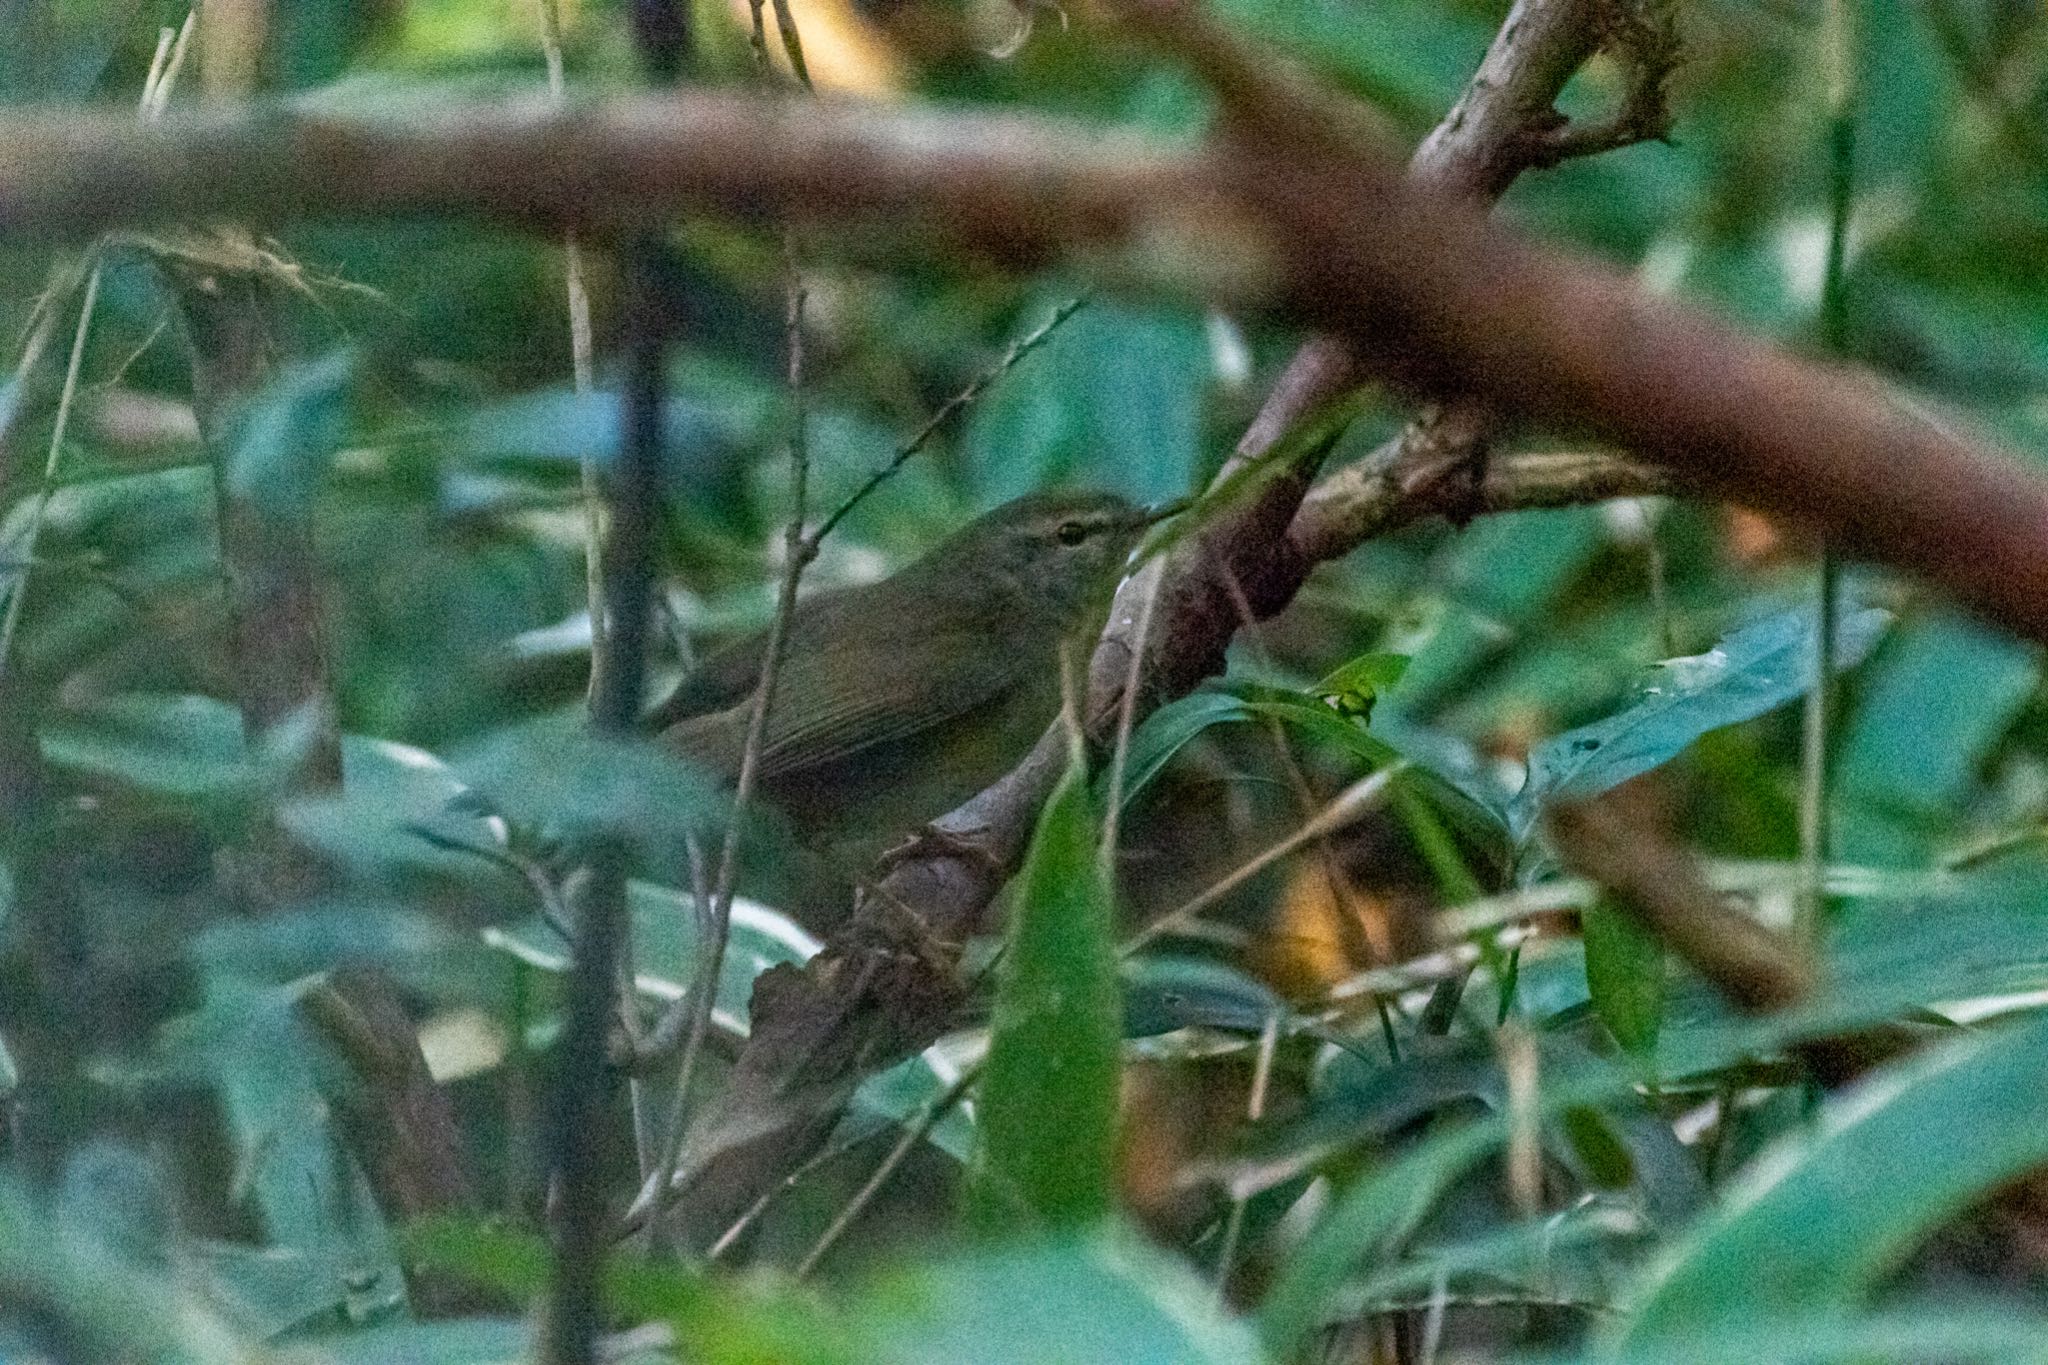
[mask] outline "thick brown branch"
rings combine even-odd
[[[1757,1014],[1787,1010],[1810,1000],[1819,982],[1810,954],[1788,936],[1762,925],[1726,903],[1706,882],[1689,852],[1669,839],[1669,816],[1661,790],[1653,777],[1641,778],[1593,799],[1556,805],[1548,814],[1548,827],[1564,863],[1608,889],[1614,905],[1670,947],[1737,1008]],[[1806,1040],[1794,1049],[1824,1085],[1839,1088],[1915,1047],[1914,1037],[1898,1027],[1879,1025],[1843,1035]]]
[[[500,126],[501,110],[421,116],[400,127],[276,115],[202,115],[145,129],[119,121],[0,119],[0,223],[17,228],[97,225],[188,210],[213,195],[254,215],[367,213],[407,208],[611,222],[684,204],[734,215],[776,212],[843,219],[911,208],[1017,263],[1120,239],[1148,263],[1151,282],[1242,302],[1262,296],[1272,310],[1343,335],[1368,368],[1428,396],[1477,398],[1510,415],[1584,430],[1678,471],[1690,482],[1826,532],[1847,549],[1928,574],[1972,606],[2036,639],[2048,636],[2048,492],[2013,459],[1906,412],[1849,371],[1795,360],[1670,301],[1646,297],[1612,271],[1538,249],[1433,196],[1404,187],[1390,167],[1365,159],[1175,151],[1047,125],[951,116],[942,121],[848,107],[781,108],[721,95],[557,114],[544,107]]]

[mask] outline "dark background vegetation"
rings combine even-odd
[[[2042,1020],[2048,721],[2037,652],[1907,577],[1856,564],[1842,572],[1823,914],[1801,923],[1802,708],[1815,673],[1815,541],[1714,501],[1656,497],[1407,525],[1319,568],[1283,615],[1238,632],[1225,678],[1145,719],[1130,743],[1116,876],[1096,876],[1102,788],[1063,787],[1018,878],[965,950],[960,1025],[930,1051],[867,1078],[826,1143],[709,1260],[702,1228],[627,1237],[608,1285],[607,1359],[748,1361],[2017,1360],[2043,1356],[2048,1027]],[[629,843],[632,1000],[649,1028],[684,995],[704,956],[681,833],[714,829],[720,800],[665,759],[581,739],[589,652],[582,460],[616,460],[629,293],[617,252],[586,242],[597,390],[575,391],[560,237],[413,220],[63,243],[0,235],[0,312],[21,367],[1,389],[0,922],[0,1355],[12,1360],[517,1360],[547,1276],[547,1129],[583,860]],[[1001,500],[1042,487],[1095,487],[1154,502],[1208,486],[1303,334],[1277,322],[1105,291],[1077,270],[1014,275],[940,251],[884,269],[846,233],[678,224],[650,692],[666,688],[696,652],[771,621],[790,501],[785,251],[806,287],[802,392],[813,518],[843,501],[970,383],[993,381],[825,540],[805,589],[877,579]],[[2048,434],[2048,18],[2004,0],[1852,0],[1842,17],[1806,0],[1699,0],[1635,18],[1676,28],[1669,134],[1521,177],[1502,215],[1801,353],[1844,352],[1921,404],[2038,456]],[[1087,12],[939,0],[797,0],[814,97],[1016,110],[1193,141],[1223,119],[1205,80]],[[540,8],[528,0],[209,5],[170,107],[243,90],[402,119],[408,103],[546,94]],[[1208,14],[1419,142],[1469,81],[1504,15],[1468,0],[1217,0]],[[0,98],[132,111],[175,3],[0,3]],[[721,1094],[759,971],[808,957],[837,912],[790,904],[788,830],[758,819],[689,1112]],[[650,1168],[633,1125],[667,1135],[673,1057],[651,1066],[582,1133],[617,1214]],[[315,618],[345,782],[308,782],[323,720],[286,684],[257,742],[244,737],[267,643],[288,650]],[[624,5],[588,1],[562,7],[570,93],[594,99],[644,85]],[[1376,771],[1364,811],[1229,886],[1109,974],[1115,943],[1229,875]],[[758,86],[745,7],[701,2],[690,81]],[[265,382],[252,382],[206,312],[222,279],[260,294]],[[234,636],[253,562],[298,569],[319,595]],[[1324,468],[1369,458],[1414,408],[1369,386]],[[1560,110],[1590,120],[1624,97],[1632,62],[1610,46],[1565,89]],[[1553,433],[1505,431],[1494,450],[1588,450]],[[1703,900],[1708,945],[1668,927]],[[1478,964],[1454,1014],[1437,985]],[[1005,351],[1081,300],[1027,355]]]

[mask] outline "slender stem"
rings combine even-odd
[[[1799,903],[1800,928],[1809,939],[1818,934],[1824,908],[1824,870],[1830,845],[1829,806],[1831,784],[1829,742],[1835,685],[1836,629],[1840,606],[1842,568],[1833,542],[1824,542],[1821,554],[1816,612],[1815,671],[1804,707],[1799,817],[1802,887]],[[1830,0],[1823,39],[1829,75],[1829,232],[1820,313],[1823,346],[1833,354],[1847,355],[1851,347],[1845,276],[1848,239],[1855,189],[1855,127],[1858,97],[1856,27],[1850,0]]]
[[[807,1277],[838,1240],[872,1201],[907,1156],[963,1097],[980,1075],[980,1065],[966,1068],[947,1090],[933,1100],[915,1124],[907,1126],[869,1178],[841,1209],[793,1272],[798,1279]]]
[[[1154,562],[1143,569],[1148,577],[1131,646],[1128,672],[1120,695],[1115,738],[1107,780],[1101,855],[1106,875],[1114,875],[1129,748],[1144,660],[1164,573],[1164,563]]]
[[[614,1013],[617,971],[626,937],[630,845],[616,836],[597,841],[590,855],[590,885],[575,926],[576,939],[566,992],[566,1020],[555,1082],[548,1155],[557,1183],[554,1194],[554,1269],[543,1327],[541,1359],[548,1365],[591,1365],[600,1321],[599,1276],[608,1238],[602,1145],[592,1139],[604,1116],[610,1084],[606,1038]],[[614,487],[608,555],[613,657],[603,688],[593,699],[593,724],[602,733],[625,736],[637,730],[653,587],[652,537],[661,463],[670,294],[659,243],[641,242],[628,253],[627,290],[633,316],[624,389],[622,448]]]
[[[817,554],[818,537],[805,535],[810,465],[803,329],[807,297],[799,266],[794,227],[784,227],[786,382],[790,408],[790,511],[784,533],[784,565],[776,605],[750,707],[741,757],[710,904],[698,945],[697,970],[687,999],[689,1013],[668,1121],[651,1178],[644,1182],[628,1216],[646,1210],[648,1238],[654,1237],[664,1203],[670,1193],[688,1131],[688,1093],[706,1037],[730,936],[731,910],[746,819],[757,784],[768,719],[804,571]],[[777,19],[802,85],[810,88],[793,19],[778,5]],[[770,79],[762,2],[756,0],[752,7],[756,61],[763,80]]]
[[[1642,516],[1644,560],[1653,621],[1654,637],[1659,660],[1677,657],[1678,645],[1669,589],[1668,558],[1660,535],[1661,517],[1656,504],[1649,500],[1636,500]]]
[[[976,401],[987,388],[1014,368],[1022,359],[1045,342],[1065,322],[1090,301],[1091,295],[1080,295],[1058,306],[1042,325],[1012,344],[996,364],[982,372],[933,412],[917,433],[896,450],[889,462],[874,471],[864,483],[819,523],[809,536],[814,545],[823,541],[853,509],[902,469],[905,464],[927,445],[932,437],[959,412]]]
[[[1397,764],[1377,771],[1341,792],[1321,812],[1184,903],[1134,932],[1119,948],[1120,955],[1127,956],[1200,913],[1268,867],[1301,848],[1343,828],[1380,803],[1404,765]]]
[[[1260,1036],[1246,1112],[1247,1121],[1256,1124],[1264,1117],[1272,1069],[1281,1030],[1282,1011],[1274,1010],[1268,1014]],[[1227,1220],[1213,1278],[1216,1295],[1219,1301],[1225,1297],[1235,1263],[1249,1196],[1234,1197]]]
[[[163,114],[188,54],[199,16],[196,5],[188,14],[178,31],[161,68],[155,70],[154,79],[145,83],[142,111],[145,122],[154,121]]]
[[[44,467],[17,558],[19,566],[0,625],[0,681],[4,679],[28,590],[37,541],[51,501],[69,420],[75,406],[78,384],[103,270],[96,247],[85,283]],[[169,27],[161,30],[138,100],[138,115],[144,123],[152,122],[161,114],[181,67],[197,17],[197,9],[192,10],[175,36]],[[16,374],[17,392],[39,358],[49,333],[39,325],[31,334]]]
[[[581,496],[585,518],[585,568],[587,609],[590,621],[591,661],[587,695],[593,702],[603,686],[602,674],[608,665],[606,606],[603,560],[604,526],[604,497],[596,450],[587,448],[579,453]],[[578,236],[573,229],[563,233],[565,291],[570,333],[573,386],[578,396],[591,394],[594,384],[594,349],[585,261]],[[559,104],[566,100],[566,79],[559,0],[538,0],[542,47],[551,99]]]
[[[4,679],[11,653],[11,649],[29,587],[39,533],[53,495],[62,447],[74,407],[82,363],[102,276],[101,267],[96,263],[87,275],[42,476],[17,558],[20,562],[0,628],[0,679]]]

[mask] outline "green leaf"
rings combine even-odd
[[[1123,964],[1124,1026],[1126,1037],[1143,1037],[1196,1026],[1257,1035],[1275,1013],[1287,1017],[1291,1012],[1270,987],[1230,965],[1205,958],[1144,955]]]
[[[860,1341],[874,1343],[862,1356],[878,1365],[959,1365],[960,1361],[1007,1365],[1253,1365],[1261,1359],[1252,1331],[1217,1311],[1213,1290],[1194,1279],[1183,1262],[1141,1244],[1129,1234],[998,1248],[928,1264],[885,1278],[855,1304],[850,1315]]]
[[[358,878],[389,884],[427,877],[472,879],[487,869],[478,853],[492,854],[502,842],[483,815],[463,808],[458,799],[470,790],[444,761],[420,748],[348,734],[341,739],[345,783],[339,792],[324,792],[288,799],[277,811],[280,823],[307,846],[317,850]]]
[[[1633,1310],[1613,1335],[1617,1345],[1635,1348],[1705,1327],[1847,1307],[1865,1299],[1927,1235],[1986,1194],[2048,1159],[2048,1126],[2041,1123],[2042,1077],[2048,1074],[2048,1015],[2022,1023],[1947,1041],[1833,1099],[1823,1112],[1818,1134],[1794,1131],[1749,1169],[1716,1210],[1675,1246],[1637,1290]]]
[[[108,778],[147,794],[187,798],[232,796],[246,791],[254,778],[239,711],[209,696],[135,693],[105,697],[46,719],[38,735],[43,756],[52,765],[95,777]]]
[[[1815,634],[1812,611],[1795,608],[1736,629],[1706,654],[1667,660],[1633,705],[1601,721],[1552,737],[1531,750],[1528,779],[1510,807],[1511,829],[1518,841],[1526,837],[1545,804],[1555,799],[1585,799],[1670,761],[1706,732],[1757,717],[1805,693],[1813,679]],[[1891,618],[1879,608],[1845,613],[1838,624],[1836,666],[1847,670],[1867,655]]]
[[[1666,963],[1663,944],[1624,912],[1601,900],[1581,911],[1587,984],[1593,1007],[1616,1041],[1630,1053],[1647,1058],[1655,1046],[1665,1007]]]
[[[1954,613],[1942,611],[1903,623],[1867,667],[1856,706],[1843,729],[1836,786],[1848,803],[1869,808],[1870,821],[1844,820],[1840,853],[1851,860],[1903,864],[1925,851],[1928,824],[1967,798],[1990,751],[2035,688],[2039,673],[2038,650]]]
[[[1386,652],[1367,652],[1331,672],[1311,688],[1312,692],[1345,716],[1369,717],[1375,700],[1399,681],[1409,662],[1406,655]]]
[[[348,393],[355,365],[354,353],[344,350],[288,367],[261,392],[254,396],[235,421],[225,476],[230,493],[272,518],[296,518],[309,512],[328,465],[343,438]]]
[[[365,1330],[309,1336],[306,1343],[326,1365],[522,1365],[533,1358],[533,1324],[522,1318],[468,1318],[454,1321],[396,1323]]]
[[[1273,1356],[1289,1360],[1333,1311],[1339,1290],[1357,1267],[1385,1254],[1396,1240],[1415,1226],[1450,1186],[1498,1146],[1506,1134],[1503,1120],[1490,1118],[1432,1138],[1407,1155],[1352,1186],[1310,1230],[1305,1240],[1283,1267],[1260,1312],[1261,1334]]]
[[[1200,690],[1157,709],[1132,734],[1126,758],[1122,794],[1126,806],[1163,771],[1172,758],[1211,726],[1248,719],[1242,700],[1221,691]]]
[[[661,1009],[673,1004],[685,994],[695,975],[699,943],[699,919],[687,893],[635,879],[629,883],[628,899],[635,959],[633,980],[641,995]],[[755,978],[774,964],[802,964],[818,951],[819,942],[800,926],[773,908],[736,896],[732,906],[729,938],[713,1009],[713,1025],[733,1036],[745,1037],[749,1026],[748,1006]],[[569,950],[558,929],[535,914],[507,927],[484,930],[485,943],[547,973],[566,973],[570,961]]]
[[[1656,1339],[1643,1348],[1594,1354],[1582,1349],[1563,1356],[1516,1357],[1518,1365],[1666,1365],[1678,1360],[1690,1365],[1900,1365],[2041,1365],[2048,1360],[2048,1318],[2010,1304],[1998,1307],[1905,1307],[1847,1318],[1836,1315],[1797,1316],[1746,1315],[1743,1320],[1719,1323],[1709,1330]]]
[[[136,1080],[208,1083],[216,1093],[232,1149],[237,1178],[271,1247],[294,1253],[301,1267],[288,1287],[288,1297],[305,1314],[344,1310],[354,1319],[394,1310],[405,1293],[383,1216],[361,1172],[345,1154],[324,1079],[332,1081],[334,1065],[302,1019],[298,1006],[306,980],[280,987],[252,985],[223,970],[206,973],[204,998],[197,1008],[159,1029],[148,1068]]]
[[[1098,299],[1076,314],[969,412],[964,443],[987,497],[1000,500],[1065,480],[1112,478],[1109,487],[1139,501],[1156,501],[1181,494],[1196,483],[1202,456],[1202,409],[1211,360],[1199,321],[1181,312],[1137,308]],[[1026,309],[1026,317],[1043,317],[1046,309]]]
[[[604,1295],[617,1314],[635,1321],[668,1321],[690,1344],[692,1360],[717,1365],[852,1365],[872,1358],[852,1347],[840,1322],[813,1301],[772,1282],[749,1285],[711,1279],[676,1263],[647,1262],[615,1254],[606,1261]],[[465,1277],[517,1299],[532,1301],[546,1290],[550,1260],[546,1242],[537,1234],[459,1217],[434,1217],[409,1226],[401,1238],[410,1261]]]
[[[1068,1229],[1097,1223],[1112,1205],[1121,1036],[1112,895],[1098,852],[1099,829],[1084,773],[1077,762],[1062,780],[1042,814],[1021,874],[1019,894],[991,1023],[990,1044],[979,1104],[981,1146],[973,1188],[974,1221],[986,1232],[1004,1232],[1035,1224]]]
[[[549,839],[626,838],[636,843],[647,855],[664,861],[679,855],[685,834],[710,828],[725,808],[727,797],[718,784],[662,747],[647,740],[599,736],[579,726],[548,723],[508,730],[457,756],[452,766],[460,778],[511,824]]]

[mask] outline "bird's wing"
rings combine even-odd
[[[919,649],[902,648],[900,641],[882,640],[853,658],[826,659],[813,652],[788,658],[780,675],[762,752],[764,777],[821,766],[952,721],[1003,695],[1024,675],[1026,662],[1005,650],[987,647],[984,641],[963,636],[954,641],[925,639]]]
[[[965,633],[952,640],[928,634],[913,649],[901,630],[887,628],[849,648],[842,639],[830,659],[817,650],[793,650],[783,661],[761,751],[759,775],[765,779],[815,768],[954,720],[1006,694],[1035,663],[1013,649],[991,648]],[[736,772],[740,759],[754,677],[748,677],[736,700],[714,712],[685,716],[665,729],[663,738],[688,755],[729,773]],[[759,649],[750,653],[758,668]]]

